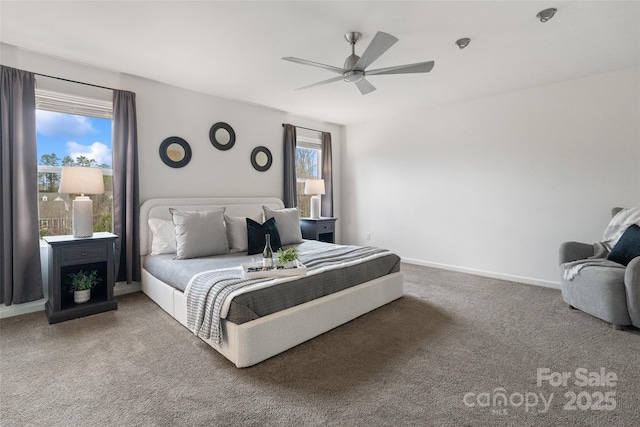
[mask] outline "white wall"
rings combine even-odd
[[[636,68],[417,112],[380,121],[346,126],[342,155],[344,168],[342,180],[342,220],[343,241],[387,247],[413,262],[542,285],[558,286],[557,254],[560,243],[567,240],[594,242],[599,240],[608,222],[610,209],[615,206],[640,206],[640,70]],[[371,233],[371,241],[365,239],[366,233]]]
[[[334,165],[339,180],[341,133],[341,126],[302,118],[277,110],[202,94],[132,76],[124,76],[121,84],[136,93],[138,121],[140,182],[141,203],[150,198],[183,196],[187,197],[268,196],[283,198],[283,122],[331,132],[334,149],[337,153],[334,157]],[[182,168],[170,168],[161,161],[158,150],[162,141],[169,136],[178,136],[189,142],[192,152],[192,158],[189,164]],[[235,130],[236,143],[230,150],[222,151],[215,148],[209,140],[209,130],[215,122],[226,122]],[[258,172],[251,166],[250,157],[253,148],[264,145],[271,151],[273,159],[272,167],[267,172]],[[336,189],[335,210],[339,216],[339,189]]]

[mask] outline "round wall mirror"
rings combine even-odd
[[[236,137],[234,130],[227,123],[219,122],[211,126],[210,133],[210,141],[217,149],[222,150],[228,150],[232,148],[235,143]]]
[[[258,171],[262,172],[266,171],[271,167],[272,163],[272,155],[269,149],[263,146],[258,147],[254,148],[251,154],[251,162],[253,167]]]
[[[161,143],[159,151],[160,156],[163,162],[167,165],[174,168],[180,168],[189,163],[192,155],[190,145],[183,139],[175,136],[167,138]]]

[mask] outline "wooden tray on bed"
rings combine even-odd
[[[242,264],[243,274],[244,278],[273,277],[278,277],[301,276],[307,274],[307,269],[303,264],[298,261],[295,261],[295,266],[286,268],[277,266],[268,270],[263,269],[261,262]],[[273,261],[277,264],[276,260]]]

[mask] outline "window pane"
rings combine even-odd
[[[317,179],[318,177],[319,150],[306,148],[296,148],[296,175],[298,179],[306,179],[308,178]]]
[[[305,179],[321,179],[321,166],[322,152],[320,148],[296,147],[296,166],[297,188],[297,204],[301,217],[310,217],[310,201],[311,195],[304,195]]]
[[[61,166],[84,166],[99,167],[103,170],[105,189],[105,193],[101,195],[88,195],[93,201],[94,231],[112,231],[113,200],[111,138],[112,120],[40,110],[36,110],[36,121],[38,152],[39,220],[40,236],[72,234],[72,204],[75,194],[58,194]]]

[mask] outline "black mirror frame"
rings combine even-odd
[[[235,132],[231,126],[226,123],[222,122],[218,122],[213,125],[210,129],[209,135],[212,145],[218,149],[224,151],[231,149],[234,145],[236,140]],[[230,136],[230,141],[226,144],[222,144],[217,141],[215,137],[215,132],[220,129],[224,129],[228,132]]]
[[[260,172],[264,172],[270,169],[273,160],[272,155],[269,149],[263,146],[258,146],[252,150],[251,155],[251,163],[255,170]],[[259,165],[256,160],[256,156],[261,152],[266,154],[267,158],[267,163],[263,166]]]
[[[160,157],[165,164],[170,167],[175,168],[180,168],[185,166],[189,163],[191,159],[192,153],[190,146],[187,141],[179,137],[173,136],[165,139],[160,145],[159,151]],[[184,150],[185,154],[183,159],[179,161],[175,161],[170,158],[167,154],[167,148],[172,144],[177,144],[181,146]]]

